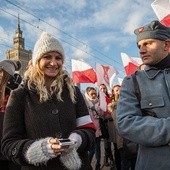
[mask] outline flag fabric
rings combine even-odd
[[[118,82],[121,87],[123,80],[123,79],[118,77],[117,80],[118,78]]]
[[[95,83],[97,80],[97,76],[95,70],[88,64],[82,61],[72,59],[72,79],[74,83]]]
[[[108,87],[109,87],[110,83],[110,79],[114,74],[118,74],[118,71],[112,66],[107,66],[100,64],[97,63],[96,66],[97,82],[97,85],[104,84]]]
[[[170,26],[170,0],[155,0],[152,4],[151,2],[151,7],[152,7],[156,15],[161,23],[166,26]]]
[[[127,76],[133,74],[138,68],[142,63],[142,62],[141,58],[133,57],[128,56],[126,53],[121,53],[121,56],[124,68]]]
[[[99,92],[99,96],[101,96],[99,98],[100,102],[99,100],[100,104],[100,108],[105,112],[107,111],[107,107],[106,96],[104,92],[100,91]]]
[[[109,85],[112,90],[113,85],[113,81],[116,75],[116,73],[115,73],[110,77],[109,81]]]

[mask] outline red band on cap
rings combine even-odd
[[[139,33],[144,31],[144,27],[142,27],[138,29],[138,31]]]

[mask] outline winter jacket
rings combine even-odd
[[[78,154],[82,161],[82,165],[81,170],[90,169],[92,168],[88,159],[87,151],[91,146],[95,139],[95,130],[86,124],[90,117],[83,97],[79,89],[76,86],[76,104],[72,103],[71,99],[70,99],[68,90],[66,86],[63,87],[62,97],[63,101],[58,101],[55,95],[51,95],[51,99],[40,104],[38,92],[33,88],[29,91],[26,85],[25,85],[13,91],[10,96],[7,106],[4,120],[4,124],[2,144],[2,151],[4,155],[9,159],[16,163],[21,165],[23,170],[63,170],[65,169],[59,159],[59,157],[54,158],[48,161],[46,165],[42,164],[38,166],[31,165],[26,161],[25,156],[27,149],[31,144],[37,140],[48,137],[55,137],[59,135],[66,139],[69,136],[71,132],[75,132],[79,134],[82,138],[82,143],[78,150]]]
[[[113,142],[117,144],[117,148],[119,149],[123,148],[123,139],[119,134],[116,128],[115,121],[116,123],[116,110],[117,104],[118,102],[111,101],[113,102],[108,105],[109,110],[111,113],[113,121],[113,129],[112,127],[114,134],[114,141],[116,142]]]
[[[116,114],[117,124],[119,132],[122,136],[130,140],[140,144],[139,149],[138,156],[136,164],[136,170],[152,170],[150,169],[159,170],[170,170],[170,147],[168,144],[170,141],[170,69],[159,70],[155,68],[147,66],[145,71],[137,71],[136,75],[141,93],[141,100],[139,105],[138,99],[136,98],[133,81],[131,76],[124,78],[122,85],[117,109]],[[142,109],[156,114],[156,117],[150,116],[142,116]]]

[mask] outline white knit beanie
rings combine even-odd
[[[32,58],[32,62],[33,66],[35,66],[38,60],[45,54],[52,51],[56,51],[62,55],[63,59],[64,62],[65,55],[64,54],[64,50],[62,46],[58,40],[46,32],[42,32],[42,33],[36,43],[34,47],[33,55]]]

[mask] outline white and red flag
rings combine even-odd
[[[114,83],[114,79],[116,75],[116,73],[115,73],[110,77],[109,81],[109,85],[112,90],[112,88]]]
[[[106,94],[104,92],[100,91],[99,90],[99,94],[100,98],[99,96],[100,103],[100,107],[105,113],[107,110],[107,105],[106,98]]]
[[[107,66],[100,64],[97,63],[96,66],[97,82],[97,85],[104,84],[109,87],[110,83],[110,79],[114,77],[116,73],[117,75],[118,73],[118,72],[115,67],[111,66]]]
[[[160,22],[164,25],[169,27],[170,25],[170,0],[155,0],[152,4],[151,2],[151,6],[153,9]]]
[[[74,83],[93,83],[97,82],[97,78],[95,70],[88,64],[82,61],[78,60],[76,60],[72,59],[72,79]]]
[[[141,58],[133,57],[128,56],[126,53],[121,53],[121,56],[124,68],[127,76],[133,74],[142,63],[142,62]]]

